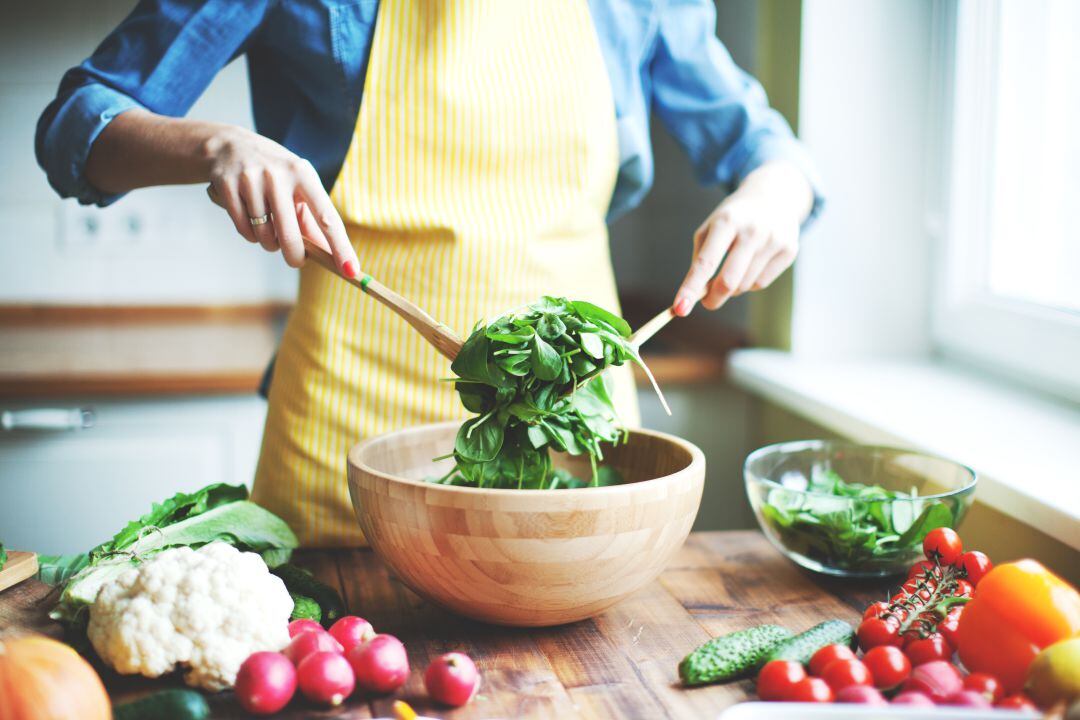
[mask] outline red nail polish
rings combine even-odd
[[[691,307],[691,302],[684,298],[677,301],[673,309],[677,316],[684,317],[689,314]]]
[[[355,263],[351,261],[346,261],[342,267],[342,271],[345,277],[351,279],[357,277],[358,271]]]

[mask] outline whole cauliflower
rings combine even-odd
[[[189,668],[184,680],[190,685],[216,692],[233,686],[241,663],[254,651],[280,651],[290,640],[287,627],[294,604],[281,579],[271,574],[258,554],[240,551],[225,542],[213,542],[197,550],[186,547],[165,550],[139,566],[127,570],[102,588],[90,610],[88,637],[100,657],[119,673],[158,677],[174,670],[177,664]]]

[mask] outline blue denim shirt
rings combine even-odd
[[[85,178],[85,163],[91,146],[102,129],[121,112],[138,107],[169,116],[183,116],[223,66],[243,53],[247,56],[256,130],[312,162],[327,189],[334,183],[351,138],[362,97],[367,62],[377,15],[378,0],[141,0],[131,14],[104,40],[91,57],[64,75],[58,93],[39,119],[35,144],[38,160],[59,195],[105,206],[119,197],[98,192]],[[613,218],[638,204],[653,183],[653,161],[649,132],[649,112],[653,109],[690,157],[701,183],[734,185],[755,168],[772,159],[785,159],[801,167],[815,188],[814,215],[823,204],[815,170],[783,118],[769,107],[761,85],[737,67],[714,33],[715,11],[712,0],[590,0],[590,8],[612,86],[617,118],[620,169],[608,216]]]

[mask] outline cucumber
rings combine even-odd
[[[206,700],[199,692],[185,689],[168,689],[138,699],[113,708],[113,720],[206,720],[210,715],[210,709]]]
[[[294,607],[289,620],[308,619],[321,623],[322,615],[322,610],[318,603],[312,598],[294,593],[289,593],[294,602]]]
[[[344,604],[338,592],[331,587],[317,580],[310,572],[290,563],[286,563],[272,569],[271,572],[282,579],[290,593],[311,598],[320,605],[322,616],[321,621],[324,626],[328,626],[345,614]]]
[[[763,625],[731,633],[711,639],[683,659],[679,666],[679,674],[684,684],[689,686],[720,682],[749,675],[760,663],[760,659],[767,654],[779,643],[792,638],[791,631],[776,625]]]
[[[807,665],[815,652],[821,648],[829,645],[838,644],[853,647],[855,634],[852,628],[848,623],[838,620],[829,620],[813,627],[776,645],[763,658],[762,664],[775,660],[790,660]]]

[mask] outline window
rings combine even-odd
[[[942,4],[939,15],[943,116],[947,118],[940,157],[943,174],[938,239],[944,254],[933,313],[935,341],[946,354],[994,367],[1058,395],[1080,402],[1080,85],[1075,78],[1080,64],[1080,3],[1073,0],[962,0]]]

